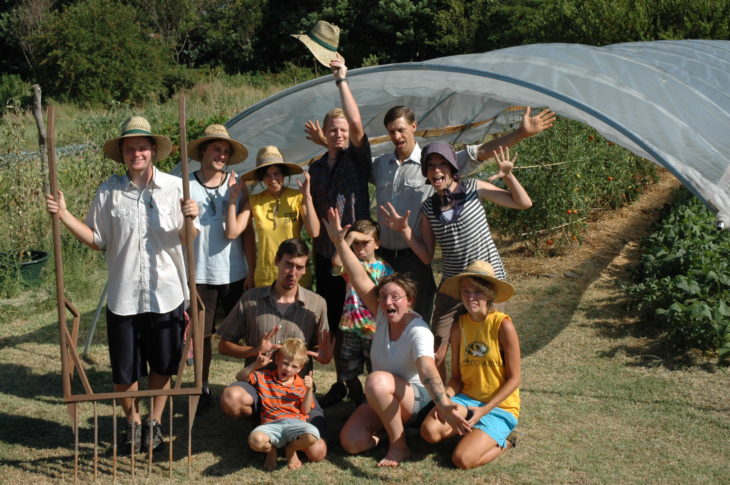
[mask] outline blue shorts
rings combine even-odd
[[[484,432],[494,439],[500,447],[504,447],[506,442],[506,438],[517,425],[519,420],[511,413],[499,408],[494,408],[491,412],[481,418],[480,421],[472,428],[478,429]],[[482,407],[486,404],[482,402],[460,393],[451,398],[452,402],[467,407]]]
[[[285,446],[296,439],[301,435],[306,434],[310,434],[319,439],[320,435],[319,430],[313,425],[305,421],[290,418],[286,418],[260,425],[253,429],[252,432],[260,432],[266,434],[269,438],[272,445],[277,448],[281,448]]]

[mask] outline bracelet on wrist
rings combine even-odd
[[[337,79],[336,81],[336,85],[339,86],[341,85],[341,83],[345,82],[349,84],[349,82],[348,78],[343,78],[341,79]]]

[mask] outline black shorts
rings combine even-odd
[[[323,409],[320,405],[315,397],[314,402],[314,406],[309,412],[307,421],[318,429],[321,437],[326,440],[328,435],[326,434],[327,428]],[[253,398],[253,406],[254,412],[252,416],[257,422],[259,420],[260,410],[259,402],[260,403],[258,392],[255,387],[248,382],[242,381],[238,381],[231,384],[242,388]]]
[[[112,373],[112,379],[114,384],[131,384],[148,375],[147,365],[154,374],[169,376],[176,374],[180,362],[185,324],[184,315],[184,302],[179,307],[167,313],[159,314],[151,312],[125,316],[116,315],[107,308],[107,334]]]
[[[215,331],[215,319],[219,302],[222,307],[226,316],[231,311],[240,298],[243,292],[243,285],[244,279],[227,284],[216,285],[208,284],[196,284],[196,288],[201,300],[205,306],[205,316],[204,337],[208,339]]]

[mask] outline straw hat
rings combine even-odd
[[[266,146],[259,150],[256,159],[256,167],[241,175],[239,178],[246,181],[257,181],[256,173],[258,169],[272,165],[283,165],[288,167],[290,175],[300,174],[303,173],[303,169],[299,166],[293,163],[286,162],[276,146]]]
[[[290,34],[294,37],[300,40],[312,53],[319,62],[328,68],[332,60],[339,58],[344,62],[344,57],[337,52],[339,43],[340,29],[339,27],[322,20],[315,23],[310,32],[303,34]]]
[[[121,135],[106,142],[103,147],[103,153],[109,158],[121,163],[124,163],[123,155],[120,148],[120,141],[125,138],[136,137],[150,137],[154,139],[156,143],[156,156],[154,161],[158,161],[167,157],[170,153],[172,149],[172,143],[168,137],[161,135],[152,134],[150,125],[147,119],[137,116],[126,119],[121,128]]]
[[[206,127],[203,136],[195,140],[188,143],[187,148],[188,154],[193,160],[202,161],[203,154],[200,149],[200,145],[207,141],[214,140],[220,140],[227,141],[231,147],[231,152],[227,164],[236,164],[245,160],[248,156],[248,152],[245,146],[237,141],[231,138],[225,126],[218,124],[213,124]]]
[[[449,278],[443,282],[439,291],[455,299],[461,300],[460,289],[460,280],[465,277],[471,277],[480,279],[491,284],[495,292],[494,303],[500,303],[506,301],[514,294],[514,288],[510,284],[496,278],[492,266],[488,262],[476,260],[469,264],[464,272]]]

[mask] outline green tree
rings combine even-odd
[[[159,96],[164,92],[164,75],[171,70],[171,57],[166,45],[144,28],[136,9],[114,0],[83,0],[51,16],[45,29],[31,38],[38,59],[39,81],[50,94],[81,102],[138,101]]]

